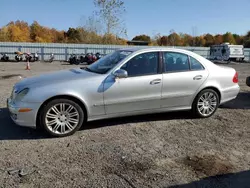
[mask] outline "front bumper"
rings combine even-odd
[[[9,98],[8,100],[7,98],[7,107],[10,113],[10,116],[13,121],[18,125],[26,127],[35,128],[36,128],[36,118],[38,110],[40,106],[40,103],[34,103],[20,102],[16,103]],[[32,109],[31,111],[27,112],[19,112],[20,108],[21,110],[23,108],[28,108]]]

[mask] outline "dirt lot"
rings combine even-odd
[[[10,94],[13,84],[19,80],[18,76],[9,78],[5,75],[17,74],[26,77],[48,71],[71,68],[72,66],[61,63],[31,63],[31,71],[25,71],[25,63],[0,63],[0,187],[112,187],[178,187],[182,188],[197,187],[250,187],[250,89],[245,84],[245,79],[250,73],[250,64],[231,64],[226,66],[232,66],[239,72],[241,91],[237,99],[220,107],[214,116],[208,119],[191,119],[189,112],[170,113],[114,119],[89,123],[80,131],[70,137],[58,139],[47,138],[42,134],[34,130],[18,127],[10,120],[6,107],[6,99]]]

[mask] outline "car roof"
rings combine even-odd
[[[138,52],[142,52],[155,51],[159,50],[160,51],[166,51],[177,52],[189,54],[193,54],[194,53],[188,50],[172,47],[173,48],[167,47],[154,47],[148,46],[150,47],[130,47],[118,49],[121,51],[125,51]]]
[[[174,47],[170,48],[171,47],[161,47],[163,46],[158,47],[152,46],[148,46],[150,47],[131,47],[119,49],[122,51],[130,51],[134,53],[140,53],[154,51],[166,51],[183,53],[192,57],[196,59],[201,62],[202,62],[203,65],[206,64],[206,67],[214,67],[215,65],[215,64],[208,60],[204,57],[193,52],[189,50],[182,49]]]

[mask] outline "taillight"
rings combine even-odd
[[[236,72],[233,78],[233,82],[236,83],[238,83],[238,73]]]

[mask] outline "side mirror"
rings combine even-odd
[[[127,71],[122,69],[119,69],[114,72],[114,76],[118,78],[127,78],[128,76],[128,75]]]

